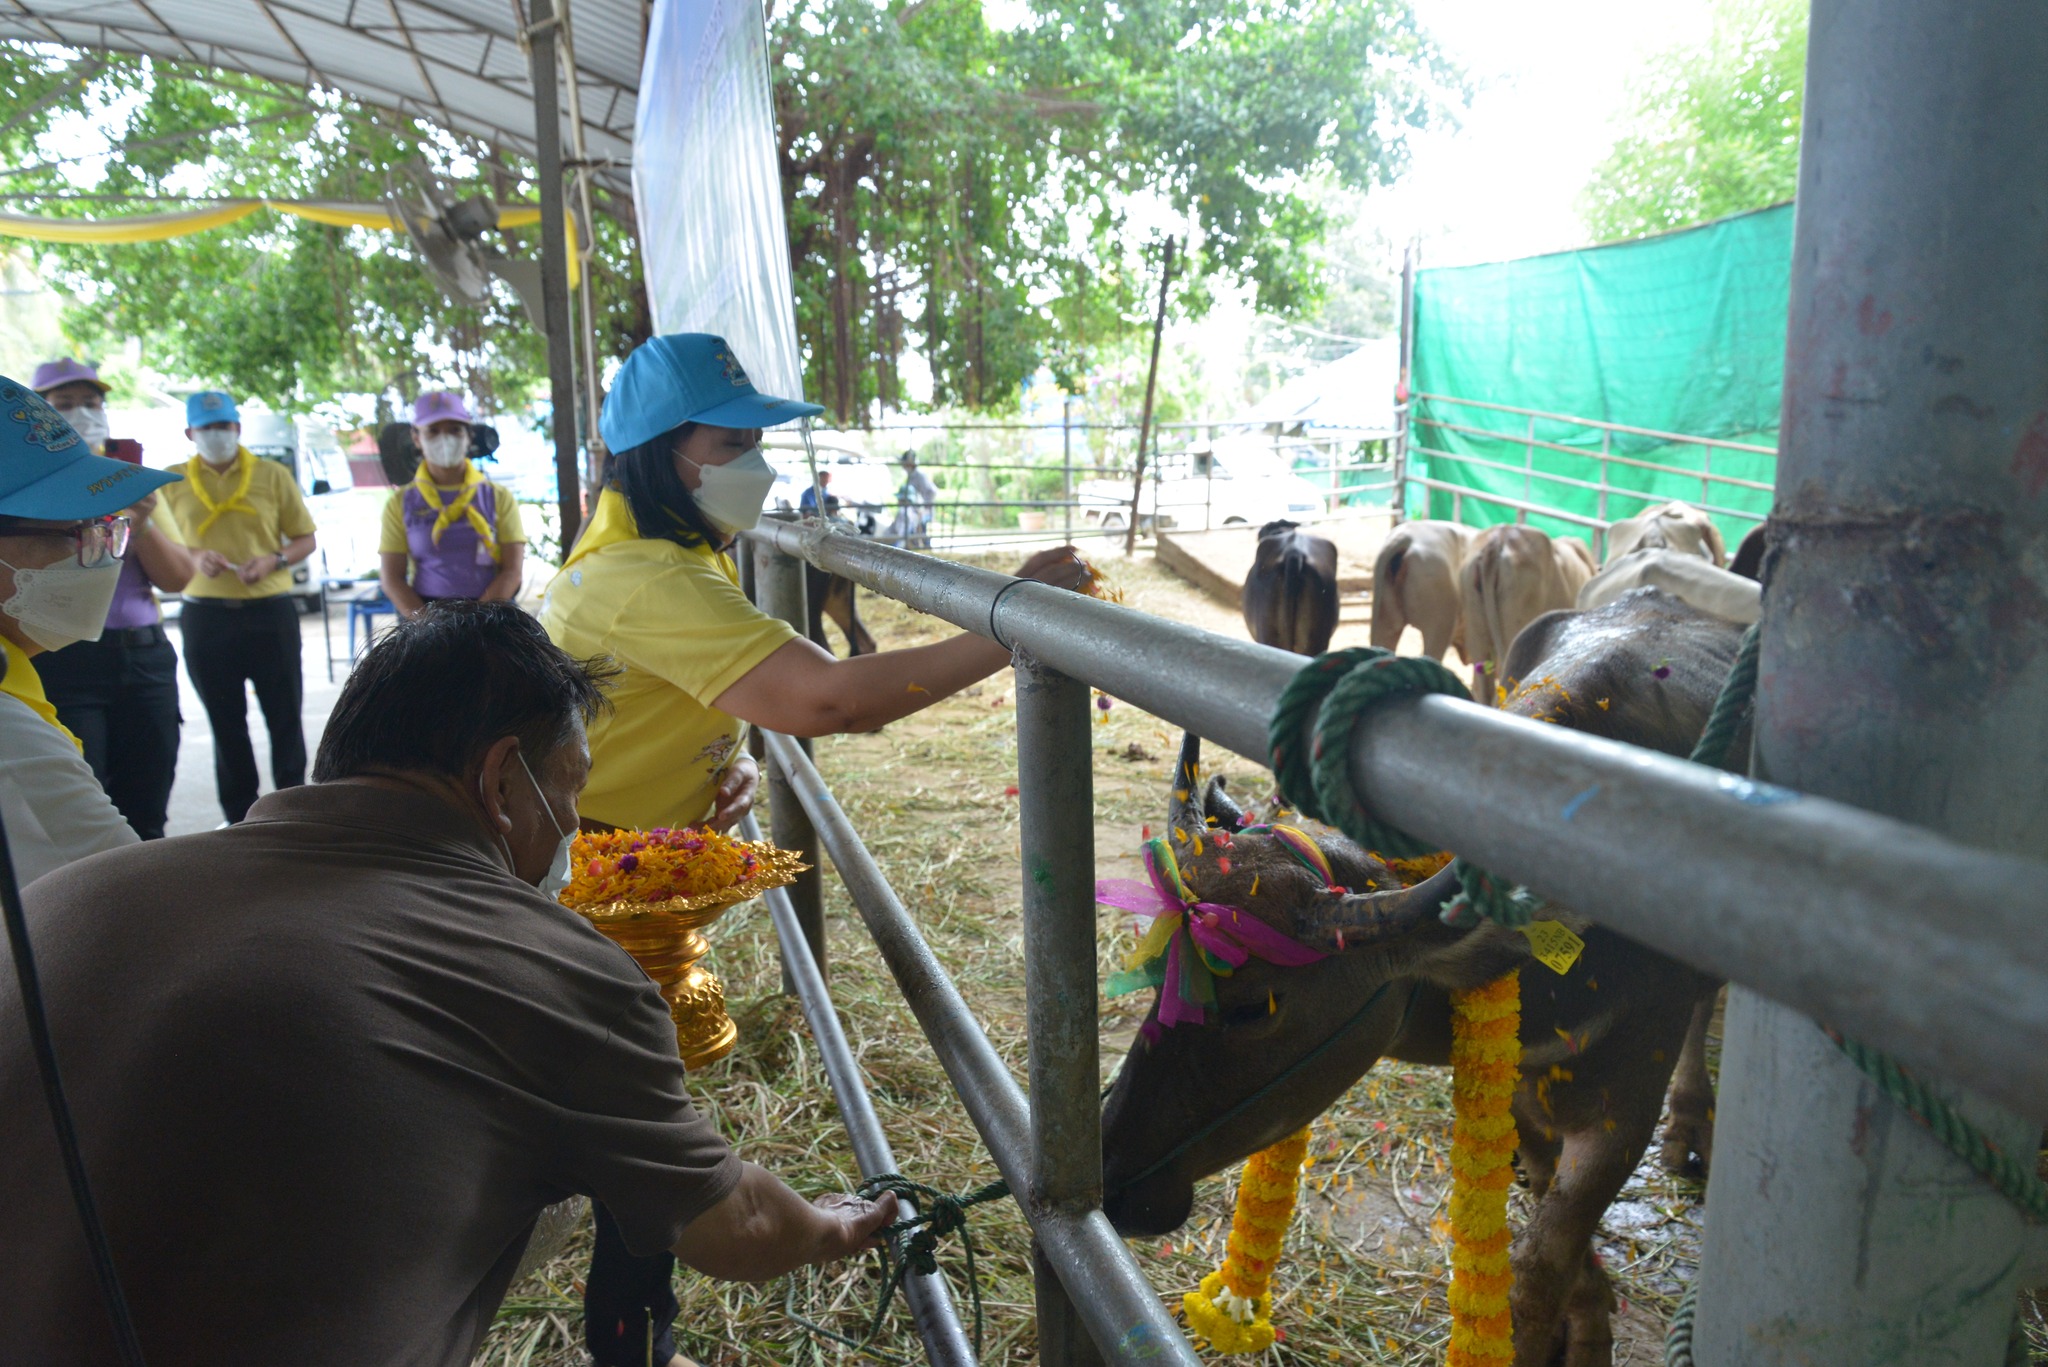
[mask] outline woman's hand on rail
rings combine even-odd
[[[1016,572],[1016,578],[1033,579],[1053,587],[1079,591],[1085,581],[1088,573],[1087,564],[1075,547],[1069,544],[1035,553]]]
[[[721,832],[729,830],[753,808],[761,773],[753,755],[742,752],[729,767],[716,792],[713,811],[709,823],[712,829]]]

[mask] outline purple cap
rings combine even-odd
[[[413,425],[422,429],[435,422],[452,420],[468,424],[475,420],[460,395],[452,391],[430,391],[420,395],[415,402],[413,413]]]
[[[97,367],[66,357],[39,365],[33,374],[30,387],[40,394],[69,383],[81,382],[93,385],[103,394],[109,392],[110,386],[98,378]]]

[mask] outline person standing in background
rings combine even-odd
[[[380,580],[385,593],[402,617],[411,618],[428,602],[443,599],[513,601],[521,588],[525,539],[518,505],[510,490],[483,477],[470,462],[472,415],[459,395],[444,390],[421,394],[414,406],[413,433],[424,457],[411,484],[392,492],[384,511],[380,544]]]
[[[98,638],[115,591],[130,526],[121,509],[176,477],[173,473],[97,457],[57,412],[27,387],[0,376],[0,801],[15,878],[23,886],[77,859],[137,842],[137,834],[117,811],[52,706],[31,657]]]
[[[104,629],[97,640],[84,640],[45,655],[37,672],[62,724],[79,740],[87,763],[123,817],[143,840],[164,836],[179,744],[181,720],[176,673],[179,660],[164,628],[155,592],[180,593],[195,574],[195,556],[175,539],[172,515],[153,490],[126,511],[130,533]],[[93,453],[140,465],[143,448],[135,441],[110,438],[103,401],[108,388],[92,366],[67,358],[40,365],[31,385],[64,417]]]
[[[273,781],[281,789],[304,783],[307,753],[302,723],[303,681],[298,612],[290,594],[291,568],[315,550],[315,525],[292,472],[279,463],[261,460],[240,444],[239,413],[232,398],[222,391],[203,391],[187,399],[187,435],[199,452],[183,467],[184,478],[163,491],[185,543],[196,552],[196,575],[188,586],[181,621],[187,670],[207,712],[214,738],[217,793],[227,822],[239,823],[258,796],[258,772],[247,726],[247,684],[253,686],[270,735]]]
[[[938,490],[931,477],[919,468],[915,451],[907,449],[900,454],[899,463],[905,474],[905,481],[898,494],[899,503],[904,509],[904,547],[910,549],[930,549],[930,527],[938,497]]]

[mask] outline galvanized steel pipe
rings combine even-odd
[[[1753,785],[1643,750],[1438,697],[1390,705],[1353,735],[1353,778],[1365,800],[1409,830],[1680,959],[1732,979],[1886,1050],[1932,1075],[1947,1075],[2039,1121],[2048,1120],[2048,955],[2037,928],[2048,923],[2048,864],[1979,850],[1845,805]],[[1010,646],[1245,756],[1264,757],[1269,714],[1301,658],[1040,585],[843,536],[766,523],[752,535],[888,596]]]
[[[1031,1120],[1025,1097],[806,754],[790,737],[771,733],[766,737],[770,757],[804,806],[866,926],[1001,1173],[1018,1197],[1047,1261],[1056,1268],[1083,1323],[1108,1360],[1137,1367],[1170,1362],[1199,1367],[1199,1361],[1122,1241],[1099,1210],[1083,1211],[1034,1199]]]

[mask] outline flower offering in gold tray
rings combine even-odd
[[[738,1030],[725,1010],[722,985],[700,962],[710,948],[700,932],[730,908],[792,881],[807,868],[796,854],[763,842],[743,842],[700,827],[579,833],[572,844],[571,880],[559,899],[632,955],[659,987],[675,1024],[679,1053],[688,1067],[699,1067],[726,1056],[736,1044]]]

